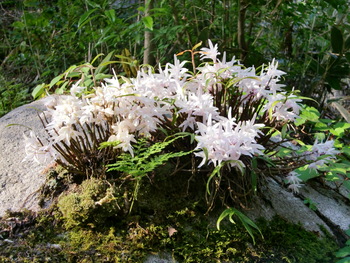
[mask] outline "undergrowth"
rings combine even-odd
[[[28,90],[29,89],[25,87],[25,84],[16,84],[15,81],[12,81],[5,78],[4,74],[0,71],[0,117],[4,115],[10,111],[30,101]]]
[[[261,221],[259,226],[265,236],[265,240],[258,240],[255,246],[241,226],[231,225],[223,230],[218,231],[206,218],[201,217],[193,210],[188,208],[173,213],[164,218],[163,222],[156,225],[151,222],[128,220],[110,227],[95,229],[77,228],[68,232],[58,225],[53,228],[47,226],[52,226],[54,219],[39,217],[32,231],[15,239],[9,238],[15,243],[1,242],[0,262],[144,262],[148,256],[164,252],[178,262],[268,262],[285,263],[293,262],[298,263],[335,262],[333,252],[338,248],[330,237],[319,238],[315,235],[304,230],[299,226],[290,224],[280,218],[274,218],[271,222]]]

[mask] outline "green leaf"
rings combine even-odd
[[[87,4],[93,8],[101,9],[101,6],[93,1],[89,0],[84,0]]]
[[[143,24],[144,22],[145,27],[152,31],[153,31],[153,18],[150,16],[146,16],[142,18]]]
[[[217,175],[219,177],[221,176],[220,171],[222,167],[227,163],[223,162],[221,164],[215,167],[213,171],[210,175],[207,181],[206,188],[207,193],[210,194],[210,191],[209,186],[211,181],[214,177],[215,176]]]
[[[344,146],[343,148],[342,146],[341,152],[345,154],[349,157],[350,157],[350,147],[348,146]]]
[[[340,179],[340,177],[336,174],[335,174],[332,172],[328,172],[326,175],[326,180],[332,182],[339,181]]]
[[[187,134],[183,134],[179,135],[175,134],[175,135],[168,137],[162,142],[155,143],[151,145],[144,139],[139,140],[137,144],[134,147],[134,157],[129,153],[124,153],[120,155],[116,163],[107,165],[108,171],[112,171],[116,170],[131,175],[135,178],[140,179],[148,173],[152,171],[157,167],[167,161],[171,158],[180,157],[191,153],[193,151],[185,152],[181,151],[176,153],[171,152],[161,154],[162,151],[169,145],[176,140],[184,137],[189,135]]]
[[[104,142],[100,143],[100,145],[98,149],[100,150],[108,147],[115,147],[117,146],[122,142],[118,141],[107,141],[109,142]]]
[[[281,135],[282,139],[286,138],[287,133],[288,129],[288,126],[287,125],[283,125],[281,132]]]
[[[229,219],[231,223],[235,223],[235,222],[232,218],[234,215],[238,217],[240,221],[252,239],[254,244],[255,244],[255,239],[253,231],[253,229],[257,230],[260,234],[263,238],[263,236],[258,226],[248,217],[238,210],[234,208],[228,208],[223,211],[219,217],[216,225],[218,230],[220,230],[220,226],[221,222],[224,218],[229,217]]]
[[[236,214],[240,220],[251,237],[253,241],[254,245],[255,244],[255,240],[252,228],[253,228],[259,232],[261,236],[262,237],[263,237],[262,233],[257,225],[248,217],[238,210],[237,209]]]
[[[83,83],[82,85],[85,87],[91,87],[89,86],[93,85],[93,80],[91,79],[86,79]]]
[[[331,41],[332,51],[335,53],[339,54],[343,52],[343,47],[344,43],[343,36],[342,32],[336,27],[334,25],[331,30]]]
[[[95,79],[98,80],[110,78],[114,75],[108,74],[100,73],[96,75],[95,74]]]
[[[217,221],[216,225],[218,230],[220,230],[220,225],[222,220],[228,216],[230,216],[234,215],[236,209],[232,208],[227,208],[229,209],[225,209],[220,215]],[[232,222],[234,222],[233,220]]]
[[[335,262],[337,263],[350,263],[350,257],[345,257],[347,258],[344,258],[338,261]]]
[[[303,117],[310,121],[314,122],[318,122],[320,116],[320,112],[315,108],[314,107],[306,106],[303,110],[301,114]]]
[[[307,165],[304,166],[299,168],[294,171],[296,172],[300,175],[300,179],[302,179],[305,183],[308,180],[319,176],[319,173],[314,169],[309,169]]]
[[[258,178],[257,180],[258,176],[254,170],[252,170],[251,173],[251,178],[252,178],[251,180],[252,188],[255,195],[257,192]]]
[[[115,51],[111,51],[111,52],[107,54],[107,55],[98,66],[96,69],[95,74],[103,73],[103,72],[107,67],[107,65],[116,63],[116,61],[111,61],[111,57],[113,56],[114,52]]]
[[[106,16],[109,20],[111,23],[115,23],[116,19],[116,14],[114,9],[109,9],[111,10],[107,10],[104,12]]]
[[[344,135],[345,131],[347,131],[350,127],[350,122],[340,122],[336,124],[330,129],[330,132],[334,135],[338,137],[342,137]],[[350,118],[350,113],[348,113],[348,114]]]
[[[67,78],[78,78],[79,77],[80,78],[82,74],[80,73],[82,72],[72,72],[66,75]]]
[[[140,12],[143,12],[144,14],[145,10],[145,7],[143,6],[141,6],[136,9]]]
[[[66,86],[68,85],[69,81],[65,81],[65,83],[64,81],[62,86],[55,90],[56,95],[57,94],[63,94],[66,90]],[[59,81],[58,83],[60,83]]]
[[[69,67],[63,74],[67,75],[68,74],[75,70],[77,67],[76,65],[73,65]]]
[[[35,0],[26,0],[23,2],[24,6],[31,7],[37,7],[39,5],[39,1]]]
[[[336,252],[336,257],[345,257],[350,255],[350,246],[347,246],[343,248]]]
[[[78,30],[89,21],[91,20],[88,20],[89,16],[97,10],[98,9],[93,9],[91,10],[90,10],[84,13],[80,18],[78,22]]]
[[[96,60],[100,57],[104,55],[103,53],[99,53],[99,54],[95,56],[95,57],[91,62],[90,64],[93,65]]]
[[[60,81],[64,75],[62,74],[57,76],[53,79],[52,79],[49,85],[49,87],[50,89]]]
[[[12,23],[12,25],[14,28],[23,29],[25,28],[25,24],[23,22],[19,21],[16,21]]]
[[[31,94],[33,98],[33,99],[37,99],[38,98],[43,94],[44,94],[45,90],[47,86],[47,84],[43,83],[38,85],[37,85],[34,89]]]
[[[293,151],[293,150],[281,147],[282,148],[278,149],[278,151],[276,155],[278,157],[282,158],[288,156],[290,156]]]
[[[295,124],[296,125],[298,126],[303,124],[308,121],[315,122],[317,123],[319,119],[320,115],[320,113],[316,108],[309,106],[305,106],[299,116],[300,117],[296,119]]]
[[[323,119],[320,119],[319,122],[316,123],[314,127],[313,127],[315,131],[321,131],[319,132],[329,131],[330,128],[329,128],[328,124],[323,121]]]

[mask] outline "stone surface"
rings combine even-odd
[[[347,238],[343,232],[349,228],[350,222],[350,214],[349,199],[343,198],[345,197],[329,187],[325,188],[321,185],[317,183],[308,184],[300,188],[300,194],[295,195],[283,187],[281,182],[268,177],[267,183],[262,192],[262,196],[255,199],[253,207],[249,210],[245,211],[248,216],[254,219],[261,217],[269,219],[276,215],[280,216],[290,222],[297,224],[301,224],[306,230],[323,235],[320,225],[336,237],[340,243],[344,242]],[[316,211],[312,210],[308,205],[303,202],[308,198],[312,203],[316,205]]]
[[[40,100],[20,107],[12,111],[6,115],[0,118],[0,216],[3,216],[7,210],[11,210],[15,211],[24,208],[37,210],[38,206],[36,200],[36,192],[43,183],[45,178],[42,172],[48,163],[39,164],[32,162],[22,162],[25,156],[23,134],[32,128],[35,133],[41,136],[46,136],[45,132],[36,111],[44,110],[44,100]]]
[[[287,190],[282,188],[280,184],[276,181],[272,179],[268,178],[266,188],[263,192],[263,198],[257,198],[252,209],[247,211],[247,214],[253,219],[257,219],[258,217],[262,217],[267,219],[271,219],[276,215],[278,215],[290,222],[297,224],[301,223],[307,230],[315,232],[321,232],[319,225],[323,225],[330,231],[327,225],[318,217],[316,213],[309,208],[298,198],[294,194]]]
[[[146,263],[177,263],[177,261],[170,256],[172,255],[166,254],[161,254],[157,255],[152,255],[148,256],[145,262]]]
[[[300,193],[305,197],[311,200],[315,205],[317,209],[319,216],[326,218],[328,223],[338,227],[342,230],[346,230],[350,228],[350,212],[349,199],[346,198],[333,189],[319,184],[313,184],[311,185],[306,185],[305,187],[301,188]]]

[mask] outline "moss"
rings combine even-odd
[[[258,223],[265,237],[264,241],[258,237],[256,245],[252,244],[249,236],[240,225],[223,224],[223,229],[218,231],[210,218],[197,211],[195,207],[189,207],[169,214],[160,222],[156,224],[147,219],[140,217],[136,223],[133,217],[125,222],[106,227],[100,226],[93,228],[80,228],[76,227],[67,232],[55,218],[44,213],[35,220],[35,227],[29,231],[17,237],[11,237],[14,243],[0,242],[0,262],[50,262],[76,262],[143,262],[148,255],[164,252],[170,255],[179,262],[262,262],[276,263],[323,262],[335,262],[333,252],[337,250],[335,242],[329,237],[321,238],[304,230],[300,226],[290,224],[280,218],[274,218],[270,223],[261,219]],[[48,244],[57,244],[52,247]]]
[[[191,175],[186,173],[174,176],[163,174],[150,179],[151,183],[143,181],[132,213],[127,216],[126,193],[132,192],[131,187],[117,187],[104,180],[93,179],[85,181],[79,186],[73,187],[59,198],[57,205],[35,218],[32,227],[20,233],[13,233],[7,236],[15,242],[9,243],[0,240],[0,262],[144,262],[147,256],[164,252],[178,262],[204,262],[297,263],[311,263],[315,262],[332,263],[336,261],[333,253],[339,248],[329,235],[322,238],[304,230],[301,226],[291,224],[280,218],[275,218],[270,222],[261,220],[257,223],[264,235],[264,240],[256,234],[256,244],[252,244],[251,238],[242,226],[229,223],[225,219],[219,232],[215,226],[217,215],[205,216],[206,206],[204,199],[198,197],[198,186],[203,182],[190,180]]]
[[[93,179],[86,180],[79,186],[59,198],[57,205],[62,215],[66,227],[70,228],[78,226],[83,227],[87,226],[92,227],[106,223],[107,219],[112,217],[117,218],[120,213],[121,213],[124,200],[122,196],[120,196],[120,192],[116,191],[115,187],[104,180],[91,178]]]
[[[282,254],[292,262],[302,263],[335,262],[334,250],[335,252],[338,247],[334,239],[324,229],[324,237],[320,237],[313,233],[307,231],[299,225],[294,225],[287,222],[286,220],[277,217],[269,222],[263,220],[259,222],[260,227],[264,233],[265,239],[260,241],[261,245],[257,248],[268,248],[268,250],[275,254]]]

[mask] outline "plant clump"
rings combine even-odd
[[[45,141],[31,133],[29,137],[25,137],[27,158],[38,162],[48,158],[53,159],[71,174],[71,182],[76,184],[76,188],[69,190],[58,199],[58,206],[67,228],[84,227],[95,227],[114,219],[126,220],[126,215],[132,216],[134,203],[141,211],[145,208],[143,199],[137,206],[138,196],[147,199],[148,195],[144,190],[154,187],[164,191],[156,182],[161,177],[172,183],[172,176],[186,175],[187,185],[186,190],[174,189],[179,193],[192,191],[187,196],[194,197],[195,202],[205,199],[207,216],[216,206],[225,207],[217,222],[217,230],[225,217],[234,223],[237,217],[255,243],[254,233],[262,234],[258,226],[237,208],[249,205],[250,197],[257,193],[266,176],[279,176],[292,192],[297,193],[304,182],[314,177],[336,178],[341,182],[347,181],[349,151],[343,144],[347,125],[333,129],[329,122],[324,121],[325,126],[315,125],[309,127],[310,136],[306,139],[301,136],[311,110],[303,104],[304,97],[299,96],[297,91],[288,89],[280,83],[285,72],[278,70],[278,62],[273,60],[267,65],[245,68],[235,57],[228,61],[225,53],[219,58],[218,46],[209,41],[209,48],[198,49],[201,43],[175,56],[173,64],[168,63],[156,71],[150,67],[143,67],[133,79],[116,75],[95,87],[86,87],[80,82],[73,84],[68,95],[50,96],[45,100],[47,109],[39,116],[50,138]],[[177,58],[186,52],[191,52],[193,73],[186,67],[187,63]],[[159,175],[162,167],[172,167],[167,176]],[[312,108],[312,122],[320,117],[318,111]],[[195,54],[200,56],[200,64],[196,66]],[[316,132],[318,128],[323,131],[323,137]],[[206,196],[202,199],[198,198],[197,194]],[[192,187],[192,182],[199,183]]]
[[[278,62],[274,60],[268,65],[258,69],[254,67],[246,68],[235,59],[227,61],[225,52],[220,60],[218,46],[209,41],[209,47],[196,51],[200,44],[189,50],[193,55],[200,54],[201,63],[197,68],[192,60],[193,74],[185,66],[187,62],[174,57],[174,64],[168,63],[156,73],[150,68],[141,68],[136,78],[117,77],[106,79],[106,83],[92,89],[82,86],[78,82],[71,87],[69,95],[48,97],[46,103],[47,109],[41,116],[43,124],[50,137],[47,143],[32,133],[26,139],[26,147],[27,159],[40,161],[51,157],[73,174],[73,181],[79,183],[85,179],[93,177],[107,179],[106,166],[116,160],[124,151],[134,156],[134,147],[143,137],[153,144],[179,133],[191,134],[191,144],[186,138],[173,144],[172,151],[179,152],[193,151],[191,160],[184,168],[199,171],[203,169],[214,172],[208,181],[208,192],[212,192],[210,200],[219,193],[233,188],[235,179],[234,174],[244,174],[244,169],[251,166],[251,162],[254,157],[263,156],[277,143],[271,139],[278,135],[283,127],[291,127],[299,115],[301,99],[293,92],[285,90],[283,85],[279,83],[284,72],[277,69]],[[251,185],[249,175],[242,184]],[[231,193],[226,197],[233,200],[235,194]]]

